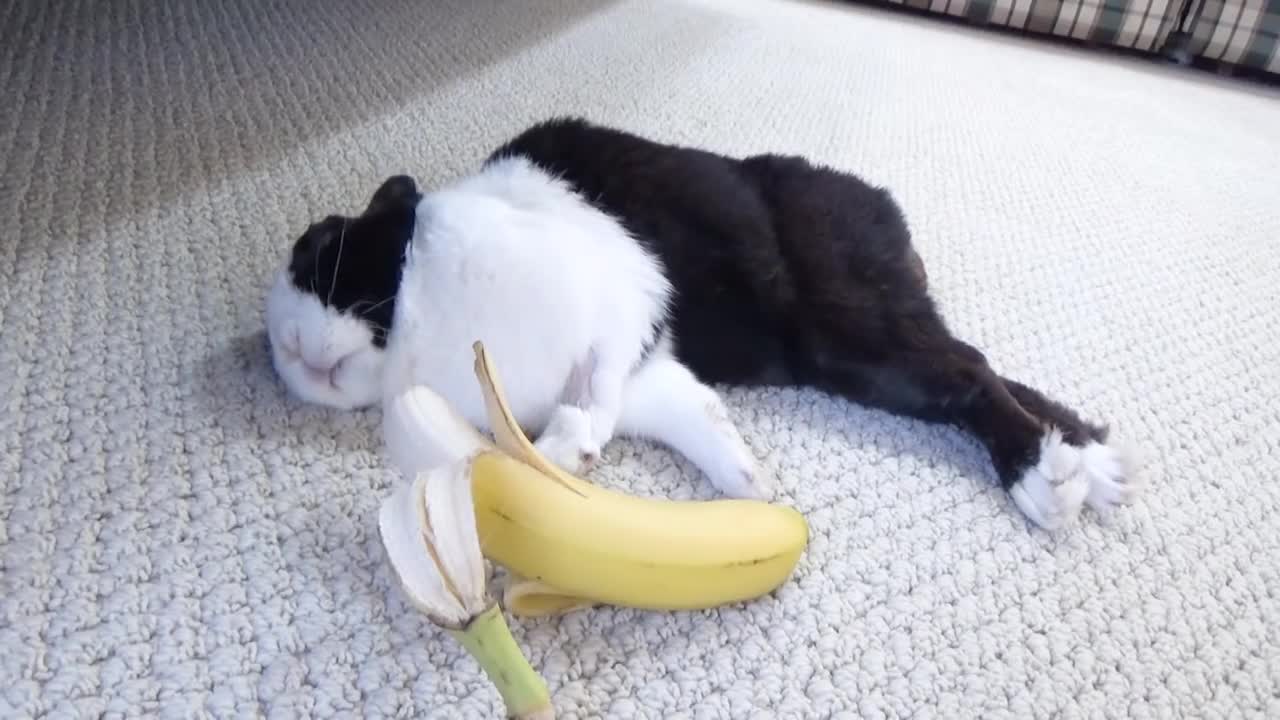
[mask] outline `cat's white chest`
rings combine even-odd
[[[494,364],[516,419],[529,434],[539,433],[560,400],[572,370],[596,350],[626,365],[638,359],[645,335],[660,316],[669,289],[658,267],[614,220],[591,207],[527,163],[499,164],[456,188],[427,197],[420,205],[414,239],[406,258],[388,350],[388,392],[412,383],[428,386],[455,406],[456,410],[478,427],[488,428],[483,399],[474,370],[474,342],[483,342]]]
[[[413,356],[407,363],[407,372],[401,376],[406,384],[426,385],[442,396],[465,418],[475,426],[486,430],[490,429],[484,401],[475,371],[474,341],[482,341],[491,358],[514,416],[527,433],[535,435],[542,429],[557,403],[572,366],[568,353],[551,353],[540,343],[525,342],[521,337],[505,333],[503,328],[484,328],[472,326],[469,330],[426,327],[421,335],[409,340]]]
[[[426,385],[448,400],[461,414],[478,427],[488,428],[483,399],[474,370],[474,342],[483,342],[494,363],[517,421],[530,433],[538,433],[555,407],[574,364],[583,360],[600,331],[595,304],[582,284],[551,270],[558,258],[521,257],[520,251],[475,252],[455,257],[437,254],[406,267],[393,335],[388,344],[389,383]]]

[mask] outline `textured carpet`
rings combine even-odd
[[[229,3],[32,2],[0,8],[0,607],[0,717],[497,717],[501,705],[474,663],[406,604],[388,579],[374,520],[390,479],[380,460],[376,413],[345,414],[302,406],[286,397],[270,370],[261,329],[262,298],[274,263],[308,220],[360,207],[383,176],[409,171],[431,186],[468,170],[509,133],[548,114],[575,112],[659,137],[732,152],[805,152],[891,187],[905,205],[940,300],[958,332],[988,352],[998,367],[1109,421],[1144,453],[1149,493],[1136,507],[1055,536],[1034,530],[999,490],[978,446],[956,432],[871,413],[804,391],[726,394],[750,444],[812,526],[812,545],[793,580],[774,598],[714,612],[664,614],[602,609],[514,626],[565,718],[1032,717],[1280,717],[1280,166],[1280,99],[1273,90],[837,5],[791,2],[241,0]],[[708,484],[665,450],[619,441],[594,479],[643,494],[709,498]]]

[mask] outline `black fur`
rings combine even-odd
[[[889,412],[964,427],[984,443],[1005,488],[1038,458],[1040,441],[1049,423],[1059,428],[1071,444],[1105,440],[1106,432],[1027,386],[998,376],[979,351],[951,335],[929,294],[923,262],[912,246],[908,226],[891,194],[852,175],[812,164],[803,158],[768,154],[736,159],[696,149],[668,145],[568,117],[535,125],[495,151],[489,160],[519,154],[572,184],[586,199],[618,219],[661,260],[677,292],[669,323],[678,356],[704,382],[734,384],[796,384],[816,387]]]
[[[375,193],[369,205],[361,215],[353,217],[332,215],[310,226],[296,241],[291,254],[289,270],[293,284],[300,290],[314,294],[323,302],[339,311],[355,314],[373,327],[375,345],[383,348],[394,313],[395,302],[405,250],[412,237],[418,201],[422,198],[413,180],[404,175],[387,179]]]

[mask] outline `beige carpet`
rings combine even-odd
[[[468,170],[508,134],[545,115],[572,112],[672,140],[733,152],[802,151],[892,187],[905,204],[939,296],[955,327],[1006,370],[1107,420],[1145,452],[1150,493],[1133,509],[1054,537],[1031,529],[996,486],[978,446],[952,431],[888,418],[803,392],[728,393],[750,443],[812,525],[814,540],[793,581],[775,598],[716,612],[668,614],[601,609],[515,627],[565,718],[1132,718],[1280,716],[1280,94],[1251,86],[848,7],[809,2],[274,0],[106,3],[28,1],[0,8],[0,717],[497,717],[501,705],[473,662],[407,605],[388,580],[373,518],[390,478],[380,463],[376,414],[344,414],[298,406],[271,375],[261,332],[262,299],[271,269],[297,232],[324,212],[357,209],[386,174],[410,171],[430,186]],[[664,450],[618,442],[593,478],[640,493],[708,497],[708,485]]]

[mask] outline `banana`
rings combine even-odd
[[[504,701],[507,717],[517,720],[554,720],[555,714],[546,682],[532,667],[516,641],[498,604],[490,597],[487,586],[487,575],[474,522],[472,487],[468,463],[464,460],[420,472],[412,483],[400,487],[381,503],[377,525],[395,580],[411,604],[456,640],[478,663]]]
[[[593,484],[566,472],[540,455],[513,418],[484,345],[477,341],[475,371],[484,393],[494,444],[482,438],[441,399],[423,386],[414,387],[388,406],[388,436],[396,438],[409,477],[422,470],[406,438],[420,437],[433,456],[469,462],[476,524],[483,555],[511,573],[503,604],[515,615],[526,617],[560,613],[601,604],[652,610],[704,609],[755,599],[775,590],[790,578],[808,542],[808,525],[794,508],[751,500],[678,501],[634,496]],[[457,438],[457,446],[450,449],[442,438]]]

